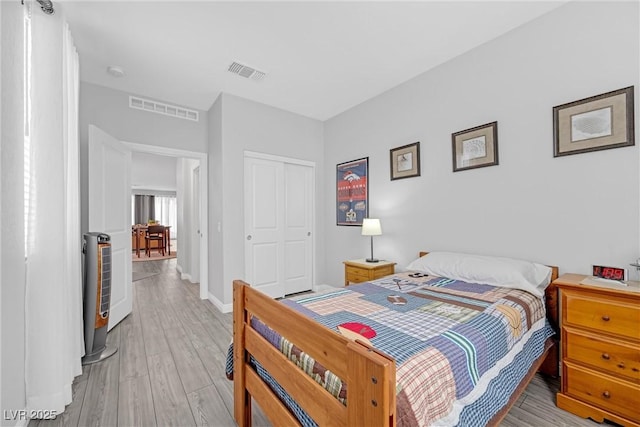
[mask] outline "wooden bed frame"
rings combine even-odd
[[[395,360],[362,342],[351,340],[261,293],[239,279],[233,283],[233,307],[234,417],[239,427],[251,426],[251,398],[255,399],[263,411],[274,425],[301,425],[279,398],[259,376],[249,364],[249,353],[253,356],[319,426],[396,426],[395,394],[396,386]],[[348,384],[348,398],[346,407],[286,357],[250,326],[250,318],[255,315],[264,323],[308,354]],[[505,408],[495,415],[489,425],[497,425],[538,370],[553,376],[558,376],[558,352],[554,341],[549,340],[544,353],[533,365]],[[557,289],[550,284],[546,291],[547,313],[554,327],[558,324]],[[558,277],[558,267],[552,267],[552,281]]]

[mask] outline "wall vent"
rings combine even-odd
[[[195,121],[199,121],[199,115],[198,111],[188,109],[176,106],[158,102],[133,96],[129,96],[130,108],[138,109],[174,117],[187,120]]]
[[[266,72],[261,71],[249,66],[245,65],[239,63],[234,61],[229,67],[228,71],[232,73],[237,74],[243,77],[258,81],[262,80],[266,76]]]

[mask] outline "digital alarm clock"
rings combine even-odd
[[[626,273],[625,269],[621,268],[604,266],[599,266],[593,265],[593,271],[592,275],[595,277],[613,280],[623,281],[626,280]]]

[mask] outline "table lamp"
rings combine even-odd
[[[362,235],[367,236],[371,236],[371,257],[365,260],[366,262],[375,263],[380,261],[373,257],[373,236],[380,235],[382,234],[381,225],[379,219],[368,218],[364,218],[362,226]]]

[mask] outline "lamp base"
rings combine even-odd
[[[365,259],[366,262],[371,263],[376,263],[380,261],[377,259],[371,258]]]

